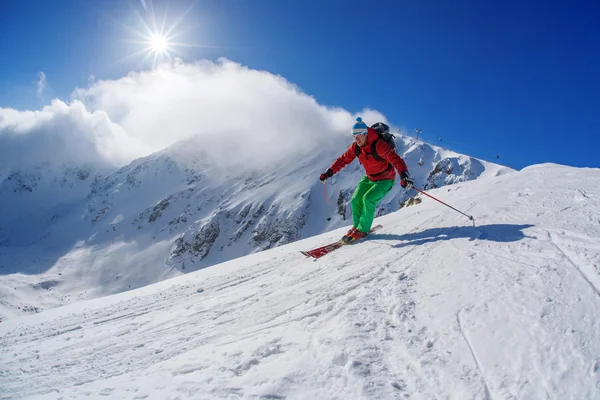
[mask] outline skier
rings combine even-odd
[[[319,177],[322,183],[349,164],[357,157],[365,170],[366,174],[359,182],[353,195],[352,201],[353,227],[342,237],[342,242],[346,244],[363,237],[368,233],[372,225],[377,205],[391,189],[395,182],[396,173],[394,169],[398,171],[402,188],[409,190],[414,186],[414,182],[409,176],[406,164],[393,148],[384,141],[374,129],[368,127],[359,116],[352,128],[352,132],[355,142]],[[376,154],[372,154],[374,149]]]

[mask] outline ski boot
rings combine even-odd
[[[340,241],[344,244],[349,244],[354,241],[362,238],[366,236],[368,234],[361,231],[356,228],[352,228]]]

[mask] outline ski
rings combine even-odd
[[[312,257],[310,258],[318,259],[329,253],[342,247],[346,245],[341,240],[334,242],[327,245],[310,250],[304,251],[300,252],[307,257]],[[379,229],[382,228],[382,225],[376,225],[370,229],[368,235]],[[364,237],[362,238],[350,243],[351,245],[357,241],[361,241]]]
[[[342,243],[338,241],[321,247],[306,251],[301,251],[301,253],[307,257],[311,257],[317,259],[343,246],[343,244]]]

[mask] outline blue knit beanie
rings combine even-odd
[[[361,117],[357,117],[356,119],[356,123],[353,125],[352,129],[352,133],[353,135],[362,134],[366,134],[368,133],[368,129],[367,125],[363,122]]]

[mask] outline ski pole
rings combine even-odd
[[[329,215],[329,206],[327,193],[326,188],[326,182],[323,182],[324,192],[325,199],[326,205],[326,211],[327,215]],[[331,219],[332,218],[328,216],[327,218],[327,221],[330,221]]]
[[[466,214],[449,205],[438,199],[421,190],[414,187],[413,188],[413,189],[420,193],[425,195],[435,200],[465,216],[469,218],[473,223],[473,227],[475,227],[475,221],[473,217],[474,216],[468,215]]]

